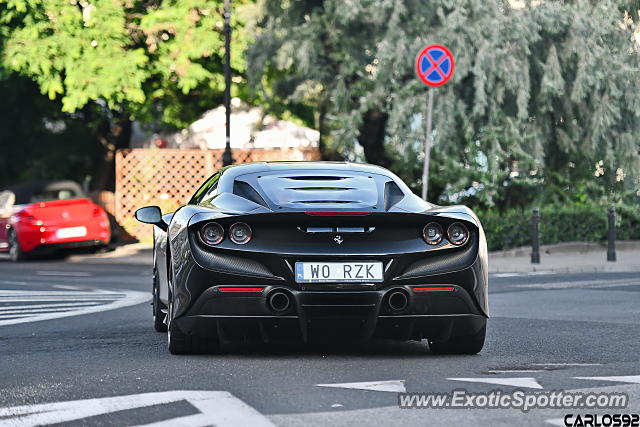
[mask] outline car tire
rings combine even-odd
[[[168,310],[167,342],[170,353],[175,355],[192,353],[189,343],[188,336],[185,334],[177,327],[176,322],[172,321],[173,313],[173,304],[171,294],[170,298]]]
[[[218,338],[214,336],[209,336],[189,335],[184,333],[177,327],[176,323],[169,320],[167,337],[168,341],[168,346],[170,353],[175,355],[196,354],[215,354],[219,352],[220,348],[220,344]],[[172,311],[172,304],[170,301],[169,312],[170,314]]]
[[[17,239],[17,235],[13,229],[9,229],[8,231],[9,255],[10,259],[15,262],[23,261],[28,258],[26,253],[21,249]]]
[[[154,323],[154,329],[158,332],[167,332],[168,330],[167,325],[164,323],[166,315],[163,309],[166,310],[166,306],[160,301],[159,296],[159,286],[157,274],[157,270],[154,269],[153,278],[153,291],[152,307]]]
[[[447,341],[433,342],[429,341],[429,347],[433,354],[465,354],[470,355],[479,353],[482,349],[484,345],[486,333],[486,322],[481,329],[481,330],[474,334],[461,336],[451,336]]]
[[[192,354],[214,354],[219,352],[220,348],[220,342],[217,336],[202,336],[186,334],[179,329],[175,321],[173,321],[174,315],[173,296],[171,292],[173,277],[172,269],[170,267],[168,272],[169,288],[169,302],[167,322],[167,336],[168,348],[171,354],[177,355]]]

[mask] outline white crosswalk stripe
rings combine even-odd
[[[230,393],[222,391],[200,391],[178,390],[111,397],[10,407],[0,407],[0,427],[27,427],[65,423],[126,410],[144,408],[152,406],[165,405],[183,401],[188,402],[201,413],[155,422],[144,427],[203,426],[215,425],[221,427],[244,425],[259,427],[275,427],[269,419],[244,402]]]
[[[125,307],[145,302],[150,299],[149,294],[144,292],[124,290],[113,291],[96,289],[98,290],[78,291],[57,290],[53,291],[41,290],[0,290],[0,326],[47,320],[93,313]]]

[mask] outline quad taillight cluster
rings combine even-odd
[[[210,246],[214,246],[220,244],[224,239],[226,234],[223,226],[216,222],[211,222],[204,225],[199,232],[199,236],[202,242]],[[252,230],[250,226],[245,223],[239,222],[232,224],[228,229],[228,237],[234,244],[243,245],[249,242],[252,238]]]
[[[448,226],[446,236],[448,241],[453,245],[460,246],[464,244],[468,241],[470,234],[468,228],[463,224],[459,222],[455,222]],[[445,235],[442,226],[434,221],[424,226],[422,232],[422,236],[425,242],[430,245],[437,245],[442,242]]]

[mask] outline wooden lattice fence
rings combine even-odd
[[[163,212],[171,212],[188,201],[197,188],[222,165],[223,150],[142,149],[127,149],[118,151],[116,155],[116,184],[115,215],[118,222],[128,233],[142,241],[151,241],[151,227],[137,222],[133,215],[136,209],[143,206],[152,205],[159,205]],[[233,150],[234,163],[254,161],[283,160],[320,160],[320,152],[316,149],[262,149],[258,150]]]

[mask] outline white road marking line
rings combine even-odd
[[[8,318],[9,319],[30,317],[33,315],[29,314],[11,314],[13,315],[8,315],[6,316],[0,315],[0,319],[4,318]]]
[[[492,275],[493,277],[500,278],[518,277],[522,275],[521,273],[497,273]]]
[[[69,306],[69,307],[93,305],[97,304],[99,302],[73,302],[69,303],[49,304],[38,304],[15,306],[0,306],[0,314],[4,310],[27,309],[49,308],[60,307],[65,307]]]
[[[0,292],[0,303],[31,302],[55,302],[59,303],[57,308],[43,309],[41,313],[34,309],[27,317],[18,311],[10,312],[11,306],[2,306],[3,312],[0,312],[0,326],[4,326],[32,322],[48,320],[107,311],[143,303],[150,299],[148,293],[128,290],[116,291],[97,290],[89,292],[63,291],[4,291]],[[62,303],[81,303],[85,304],[60,309]]]
[[[8,310],[0,311],[0,318],[11,317],[7,315],[14,314],[34,314],[46,312],[54,312],[74,310],[74,307],[61,307],[57,308],[52,308],[32,309],[28,309]],[[97,304],[91,304],[95,306]]]
[[[54,288],[70,290],[80,290],[84,288],[78,286],[64,285],[53,285]]]
[[[71,291],[57,291],[54,293],[43,293],[36,291],[21,291],[20,293],[10,294],[4,294],[0,291],[0,299],[10,301],[16,298],[55,298],[62,299],[81,298],[110,298],[119,296],[120,292],[92,292],[78,293]]]
[[[169,391],[163,392],[147,393],[113,397],[11,407],[0,408],[0,427],[28,427],[64,423],[121,411],[158,405],[169,404],[181,401],[187,401],[201,412],[200,416],[187,416],[148,425],[146,426],[166,427],[178,425],[194,425],[198,426],[213,425],[220,427],[243,425],[249,425],[259,427],[274,427],[273,423],[253,408],[231,394],[223,391]]]
[[[93,274],[86,272],[76,272],[56,271],[36,271],[36,275],[41,276],[59,276],[82,277],[89,277],[93,276]]]
[[[17,281],[5,280],[1,280],[0,283],[3,284],[11,285],[16,286],[25,286],[30,284],[27,282]]]
[[[532,365],[537,366],[599,366],[602,364],[598,363],[532,363]]]
[[[116,299],[120,299],[124,297],[123,295],[120,295],[116,297],[109,297],[105,296],[97,297],[71,297],[67,298],[61,297],[30,297],[0,298],[0,303],[25,302],[45,302],[50,301],[54,302],[67,301],[110,301]]]
[[[31,297],[35,298],[44,297],[58,297],[63,296],[64,298],[85,297],[111,297],[119,295],[119,292],[100,293],[96,292],[76,293],[72,291],[57,291],[54,293],[45,293],[34,291],[21,291],[21,293],[9,294],[4,294],[0,291],[0,298],[9,300],[12,298],[22,298]]]
[[[77,291],[42,291],[9,290],[5,291],[0,291],[0,303],[31,302],[37,302],[60,301],[67,302],[90,301],[109,301],[126,297],[126,295],[122,292],[106,291],[102,290],[86,291],[81,292]]]
[[[482,378],[446,378],[449,380],[456,381],[469,382],[482,383],[502,385],[515,387],[522,388],[543,389],[543,386],[540,385],[535,378],[529,377],[503,378],[487,377]]]
[[[36,295],[108,295],[117,294],[117,291],[98,290],[84,291],[63,291],[27,290],[0,290],[0,296],[25,295],[25,293]]]
[[[572,377],[575,379],[591,380],[598,381],[607,381],[618,382],[629,383],[640,384],[640,375],[635,375],[631,376],[613,376],[591,377]]]
[[[510,369],[506,369],[504,370],[489,370],[486,372],[493,373],[527,373],[544,372],[544,370],[538,369],[539,370],[533,369],[514,369],[508,370]]]
[[[562,418],[559,418],[555,419],[549,419],[545,420],[545,423],[550,424],[556,426],[564,427],[565,426],[564,419]]]
[[[346,383],[324,384],[316,384],[316,386],[321,387],[343,388],[350,389],[357,389],[375,391],[382,391],[387,392],[402,393],[406,392],[405,385],[405,380],[390,380],[386,381],[381,381],[359,382]]]

